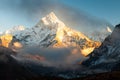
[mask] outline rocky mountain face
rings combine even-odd
[[[86,65],[90,67],[90,68],[94,68],[95,70],[95,68],[104,69],[109,71],[114,70],[120,70],[120,35],[119,37],[120,31],[120,23],[118,26],[117,24],[111,35],[108,36],[103,42],[100,47],[96,49],[89,55],[90,57],[89,59],[83,62],[83,65]]]

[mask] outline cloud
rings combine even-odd
[[[27,59],[27,58],[33,61],[36,61],[37,59],[38,63],[41,63],[46,66],[61,67],[59,66],[66,68],[75,68],[75,64],[77,64],[86,59],[88,58],[86,57],[85,57],[80,53],[79,48],[78,51],[74,52],[74,53],[73,55],[73,50],[78,48],[45,48],[32,47],[28,47],[26,48],[25,48],[19,51],[18,56],[17,54],[18,59],[20,57],[22,59]]]

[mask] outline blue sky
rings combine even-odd
[[[88,20],[93,22],[91,24],[95,23],[96,23],[96,22],[94,21],[98,19],[100,19],[101,20],[100,23],[99,23],[99,20],[97,21],[97,24],[98,22],[100,25],[103,19],[103,22],[106,21],[112,24],[112,25],[116,25],[116,24],[120,23],[120,4],[119,6],[120,0],[0,0],[0,31],[2,31],[14,26],[21,25],[27,26],[31,27],[35,25],[40,19],[41,18],[51,11],[57,11],[56,13],[61,16],[62,15],[67,14],[67,12],[68,12],[72,13],[66,17],[67,16],[64,16],[60,19],[64,18],[63,21],[66,19],[66,23],[70,20],[70,16],[72,20],[73,19],[77,18],[74,15],[80,16],[81,16],[81,15],[75,14],[78,13],[82,14],[82,19],[84,18],[83,16],[84,12],[87,19],[87,20],[86,19],[83,20],[86,22],[82,22],[89,25],[90,23],[86,23]],[[82,21],[78,19],[75,21],[78,22],[78,23],[71,23],[73,24],[77,24]],[[94,19],[87,18],[90,14],[91,17],[94,16]],[[71,16],[71,15],[73,12],[74,14],[72,17]],[[72,22],[68,22],[68,24],[70,23]],[[96,24],[94,24],[95,27]],[[75,26],[77,25],[72,25]],[[64,8],[65,6],[65,10]]]
[[[90,13],[90,14],[99,18],[105,19],[110,22],[114,25],[118,24],[119,22],[120,24],[120,0],[62,0],[65,4],[70,5],[70,6],[78,8],[79,11],[79,9],[88,12],[86,13]]]

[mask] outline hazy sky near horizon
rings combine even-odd
[[[115,25],[119,23],[120,21],[120,4],[119,6],[120,0],[0,0],[0,31],[3,31],[10,28],[11,27],[19,25],[28,26],[26,27],[31,27],[35,25],[40,19],[41,18],[47,14],[52,11],[55,11],[58,16],[60,19],[64,18],[63,21],[65,20],[67,24],[67,20],[69,25],[70,22],[73,20],[77,23],[72,23],[73,24],[78,24],[80,21],[82,25],[87,24],[86,26],[93,26],[91,25],[92,23],[94,27],[95,26],[100,25],[104,23],[104,21],[108,22],[113,25]],[[77,25],[72,25],[70,24],[71,26],[79,26]],[[67,13],[69,15],[66,17]],[[82,19],[80,20],[79,18],[80,18]],[[90,14],[90,18],[89,16]],[[82,16],[80,17],[78,16]],[[95,18],[92,18],[93,17]],[[87,19],[84,19],[85,18]],[[89,23],[86,23],[87,22]],[[94,23],[96,24],[93,24]]]

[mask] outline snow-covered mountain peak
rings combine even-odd
[[[107,27],[107,31],[111,33],[112,33],[112,31],[110,27],[108,25]]]
[[[62,21],[58,19],[54,12],[52,12],[46,16],[42,18],[36,26],[38,27],[39,26],[45,27],[52,28],[64,27],[65,25]]]
[[[5,31],[4,34],[15,34],[26,29],[25,28],[24,26],[16,26],[12,28]]]
[[[42,18],[42,20],[43,22],[47,20],[48,21],[55,23],[60,21],[57,17],[54,12],[51,12],[51,13],[46,16],[47,17]]]
[[[23,44],[23,46],[31,46],[46,47],[61,48],[68,47],[66,48],[73,47],[77,47],[79,51],[81,51],[82,54],[87,55],[95,48],[99,46],[101,44],[98,42],[93,41],[86,36],[82,33],[71,28],[66,26],[61,20],[60,21],[52,11],[51,13],[47,15],[48,16],[42,18],[35,27],[24,29],[25,28],[20,26],[9,30],[8,32],[13,34],[12,35],[14,36],[14,40],[12,41],[16,41],[19,42]]]

